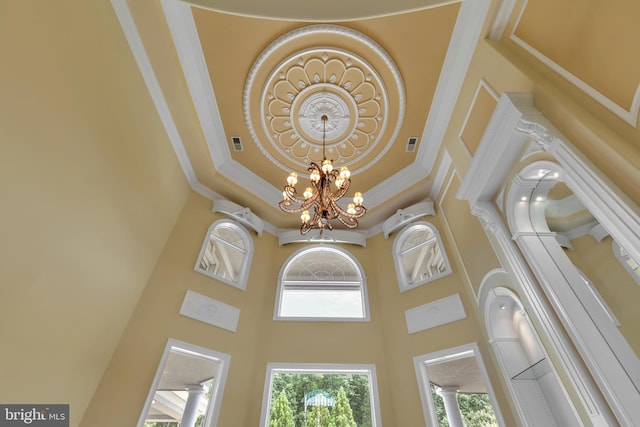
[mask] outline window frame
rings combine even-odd
[[[430,425],[438,426],[434,400],[430,388],[431,382],[428,375],[427,366],[453,360],[470,357],[474,357],[483,380],[496,420],[500,426],[506,425],[494,390],[484,363],[478,344],[474,342],[426,354],[415,356],[413,360],[425,422]]]
[[[444,277],[452,273],[452,270],[441,238],[438,229],[432,224],[426,221],[417,221],[408,225],[401,230],[394,240],[393,247],[393,256],[398,284],[400,292],[405,292]],[[416,229],[425,227],[429,228],[434,235],[435,242],[441,253],[443,262],[445,266],[445,271],[426,278],[411,284],[407,283],[404,267],[402,260],[401,247],[408,236]]]
[[[192,354],[202,358],[212,360],[219,363],[217,374],[217,381],[215,381],[209,399],[203,427],[215,427],[217,423],[230,362],[231,356],[221,352],[171,338],[169,338],[165,346],[163,353],[156,369],[155,375],[150,387],[136,427],[144,427],[147,415],[152,405],[153,400],[165,368],[170,353],[174,350],[187,354]]]
[[[321,243],[315,245],[307,246],[298,250],[291,254],[283,264],[279,274],[274,309],[273,320],[284,321],[299,321],[322,322],[366,322],[370,321],[370,316],[366,277],[363,269],[356,257],[346,250],[338,246]],[[285,289],[283,282],[289,266],[299,258],[310,252],[326,249],[340,253],[351,261],[358,271],[361,279],[360,287],[360,296],[362,303],[363,317],[322,317],[316,316],[312,317],[290,316],[284,316],[280,314],[282,306],[282,296]],[[326,286],[328,290],[335,290],[335,287]]]
[[[226,219],[221,219],[214,222],[208,229],[195,264],[194,270],[201,274],[241,290],[245,290],[247,285],[248,279],[254,248],[253,241],[246,228],[242,225],[232,220]],[[244,254],[241,266],[238,272],[238,280],[234,281],[220,276],[201,268],[200,265],[205,254],[209,242],[214,239],[219,240],[213,234],[216,229],[222,226],[229,227],[235,230],[241,237],[245,246]]]

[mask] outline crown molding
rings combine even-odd
[[[186,152],[179,133],[148,56],[142,40],[126,0],[111,0],[111,4],[118,19],[143,79],[158,113],[165,130],[187,180],[194,190],[206,197],[210,196],[212,190],[208,191],[200,186]]]
[[[248,189],[261,200],[272,205],[276,205],[282,196],[280,191],[253,172],[247,169],[232,158],[227,142],[214,91],[209,78],[208,70],[191,10],[191,6],[187,3],[175,0],[160,0],[175,45],[177,54],[184,73],[186,82],[195,107],[210,155],[212,161],[217,171],[229,179]]]
[[[460,9],[423,135],[415,162],[370,190],[367,197],[369,209],[373,209],[382,204],[389,191],[414,185],[431,172],[439,150],[470,61],[485,21],[491,0],[462,0]],[[281,191],[232,159],[217,106],[215,95],[209,79],[206,65],[189,3],[177,0],[161,0],[161,3],[200,122],[213,163],[219,173],[243,187],[263,201],[275,207],[281,198]],[[216,199],[219,195],[199,181],[190,162],[156,75],[154,71],[126,0],[111,0],[112,4],[142,75],[185,175],[192,189],[207,198]],[[265,230],[277,234],[277,229],[265,223]]]
[[[279,246],[281,246],[292,243],[340,243],[357,245],[362,247],[366,247],[367,232],[348,230],[325,230],[322,235],[310,233],[306,235],[302,235],[298,229],[279,230],[276,234],[279,239]]]
[[[492,0],[462,0],[461,5],[440,76],[436,88],[432,104],[418,150],[416,161],[423,169],[427,175],[431,172],[444,138],[453,110],[466,75],[472,57],[481,34],[488,11]]]

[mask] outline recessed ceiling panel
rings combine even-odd
[[[363,34],[349,28],[335,25],[312,25],[299,28],[278,38],[263,51],[250,70],[244,91],[244,110],[246,122],[255,143],[270,161],[285,171],[306,169],[310,161],[320,162],[326,157],[334,160],[336,166],[348,166],[355,173],[372,166],[394,142],[403,122],[405,107],[404,87],[399,71],[387,53],[374,41]]]
[[[354,189],[365,192],[415,163],[417,151],[406,152],[408,138],[422,135],[460,5],[454,4],[398,15],[337,24],[313,24],[238,16],[192,7],[193,15],[216,101],[227,139],[225,143],[233,159],[277,189],[281,189],[290,170],[304,175],[310,161],[322,160],[322,116],[326,114],[326,157],[334,160],[336,166],[348,166],[353,173]],[[233,151],[231,136],[241,138],[244,151]],[[205,182],[209,171],[195,172]]]

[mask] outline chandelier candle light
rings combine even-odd
[[[323,127],[323,160],[320,167],[316,162],[311,162],[308,169],[311,186],[306,188],[302,198],[298,196],[295,187],[297,180],[297,175],[294,171],[289,175],[283,193],[283,200],[278,204],[282,211],[289,213],[301,213],[302,225],[300,229],[301,234],[306,234],[312,229],[320,229],[320,236],[325,229],[333,230],[330,220],[338,219],[345,227],[352,229],[358,226],[358,219],[366,213],[366,208],[362,206],[363,200],[362,193],[356,192],[353,198],[353,203],[349,203],[346,210],[339,206],[337,202],[345,195],[351,184],[350,172],[345,165],[339,169],[334,169],[332,160],[327,159],[325,153],[327,115],[322,115]],[[309,213],[312,206],[314,210],[313,217]]]

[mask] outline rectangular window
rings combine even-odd
[[[286,364],[268,364],[260,426],[265,427],[277,419],[281,426],[290,421],[296,426],[327,426],[337,417],[344,417],[355,422],[356,427],[376,427],[380,418],[375,373],[375,367],[371,365]]]
[[[169,338],[138,422],[137,427],[165,427],[181,425],[195,425],[205,427],[214,427],[216,424],[230,359],[230,355]]]
[[[458,417],[462,417],[465,426],[480,426],[487,427],[505,425],[503,418],[497,405],[494,393],[476,342],[415,357],[414,362],[425,419],[428,425],[441,426],[449,426],[444,399],[455,399],[460,409]]]

